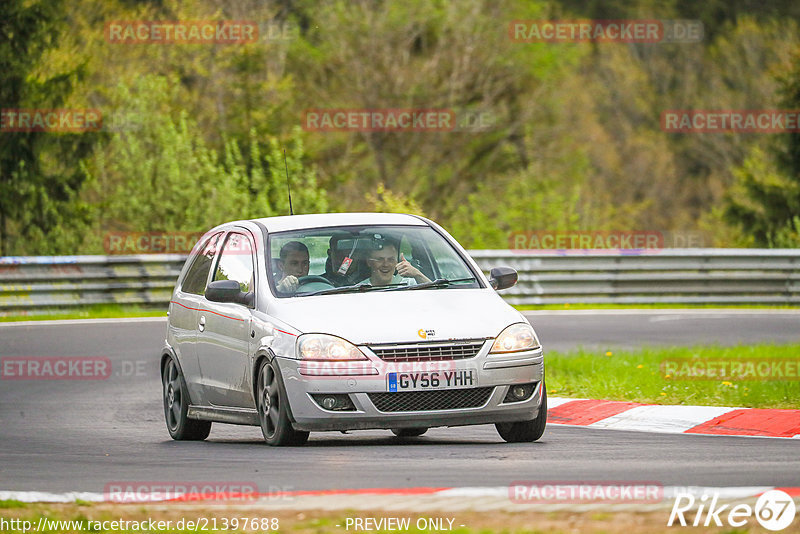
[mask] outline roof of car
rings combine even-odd
[[[426,222],[422,219],[412,215],[392,213],[332,213],[328,214],[313,214],[284,216],[261,218],[252,220],[263,224],[269,232],[274,232],[332,226],[365,225],[402,225],[427,226]]]

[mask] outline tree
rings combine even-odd
[[[787,133],[771,140],[766,149],[755,146],[744,162],[735,172],[736,179],[727,196],[727,205],[724,214],[728,221],[740,227],[748,234],[753,236],[757,246],[796,246],[800,241],[800,158],[800,133]],[[800,109],[800,49],[792,69],[781,78],[782,108],[790,110]]]
[[[89,209],[77,200],[84,177],[77,163],[89,153],[97,134],[87,133],[18,132],[0,131],[0,254],[67,253],[73,247],[71,227],[85,222]],[[0,105],[5,109],[52,109],[64,105],[83,72],[82,65],[56,68],[47,60],[47,54],[57,48],[65,12],[62,0],[45,0],[34,2],[23,0],[4,0],[0,6]]]
[[[96,229],[84,245],[97,251],[106,231],[159,232],[202,232],[225,221],[288,214],[288,199],[286,193],[286,167],[292,180],[294,205],[297,213],[323,211],[328,207],[325,192],[317,187],[314,167],[303,163],[304,149],[297,129],[283,142],[273,135],[260,140],[253,129],[244,152],[235,139],[224,139],[224,147],[219,153],[208,145],[203,136],[203,131],[184,109],[170,114],[168,105],[178,94],[178,83],[161,76],[149,75],[140,78],[132,88],[121,83],[112,95],[111,104],[115,109],[126,109],[134,120],[111,134],[107,145],[97,147],[95,158],[83,168],[90,178],[91,188],[86,191],[87,200],[99,207]],[[287,157],[286,166],[282,155],[285,145]]]

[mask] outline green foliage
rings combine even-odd
[[[176,83],[163,76],[142,76],[131,88],[120,84],[111,99],[117,109],[126,109],[133,120],[111,135],[108,144],[97,152],[94,161],[84,167],[91,180],[92,187],[88,194],[99,209],[97,230],[85,245],[96,249],[102,241],[102,233],[110,230],[137,231],[199,232],[230,220],[288,214],[288,199],[286,195],[286,173],[280,140],[271,136],[260,141],[252,130],[244,153],[235,140],[225,139],[221,155],[208,145],[201,130],[185,110],[170,115],[168,103],[176,98]],[[314,167],[301,162],[305,151],[296,129],[288,139],[287,162],[293,186],[293,199],[298,213],[324,211],[327,206],[325,193],[317,188]]]
[[[153,3],[122,0],[4,0],[0,8],[0,53],[1,107],[99,107],[106,118],[105,133],[71,134],[0,132],[0,254],[102,253],[102,234],[108,231],[201,231],[225,220],[287,214],[285,147],[295,213],[374,210],[425,213],[472,248],[507,248],[510,233],[540,230],[710,231],[717,246],[796,246],[800,198],[800,133],[769,139],[753,135],[667,134],[658,123],[661,112],[670,109],[737,109],[800,108],[800,59],[791,62],[800,45],[797,6],[786,0],[763,6],[747,2],[669,0],[656,6],[646,1],[521,0],[295,1],[162,0]],[[509,21],[521,20],[630,18],[701,19],[706,30],[702,44],[514,43],[507,34]],[[287,40],[263,38],[248,44],[123,45],[106,42],[102,29],[109,20],[224,20],[255,20],[263,26],[292,24]],[[445,109],[454,111],[458,124],[452,131],[392,132],[305,132],[302,121],[306,109]],[[488,123],[468,123],[477,116]]]
[[[796,222],[800,213],[800,182],[792,179],[779,169],[773,158],[759,147],[754,147],[741,166],[734,170],[735,181],[728,194],[728,204],[725,214],[729,221],[742,226],[748,234],[753,235],[758,246],[789,246],[800,241],[800,235],[797,231]]]
[[[770,235],[770,239],[769,246],[776,248],[800,248],[800,216],[795,216],[783,226],[777,229]]]
[[[390,191],[385,187],[383,183],[379,183],[375,193],[367,193],[366,198],[374,212],[405,213],[425,216],[419,205],[412,199],[408,198],[403,194]]]
[[[82,186],[83,176],[78,170],[78,162],[89,153],[96,139],[93,134],[30,132],[4,132],[0,146],[0,254],[72,253],[76,246],[75,238],[87,214],[87,207],[78,201],[77,194]],[[64,24],[64,1],[44,1],[4,0],[0,5],[0,105],[4,109],[47,109],[61,107],[84,72],[80,65],[74,68],[42,68],[47,62],[47,54],[57,47]]]

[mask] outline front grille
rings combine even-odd
[[[439,343],[433,342],[402,345],[375,345],[368,347],[382,360],[390,362],[414,362],[437,361],[448,361],[472,358],[476,356],[484,344],[483,339],[457,343]]]
[[[426,391],[398,392],[382,393],[371,393],[367,395],[380,412],[398,412],[448,410],[479,407],[485,405],[492,393],[494,387],[483,387],[478,388]]]

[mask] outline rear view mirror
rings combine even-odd
[[[509,288],[515,285],[518,279],[518,274],[515,269],[508,267],[497,267],[492,269],[491,268],[489,282],[495,290],[500,290]]]

